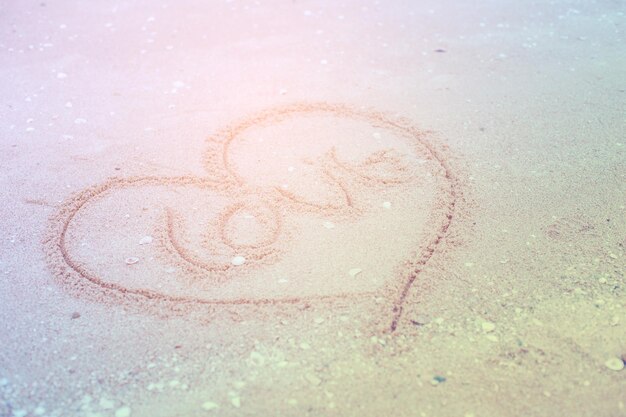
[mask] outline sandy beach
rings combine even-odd
[[[626,416],[626,85],[626,5],[610,1],[503,2],[367,1],[150,1],[78,3],[64,0],[0,4],[0,232],[0,417],[405,416]]]

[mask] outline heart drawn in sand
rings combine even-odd
[[[277,304],[333,298],[385,296],[393,303],[392,331],[396,325],[410,287],[446,238],[460,193],[458,181],[443,152],[428,140],[426,134],[406,121],[342,105],[306,103],[270,109],[231,125],[209,138],[204,163],[207,173],[203,176],[148,176],[112,179],[82,191],[64,203],[51,220],[46,243],[48,261],[59,280],[74,293],[95,295],[131,303],[143,300],[158,303],[194,305]]]

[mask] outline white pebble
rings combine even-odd
[[[391,207],[391,202],[387,201],[385,201],[384,203],[383,201],[382,207],[386,209],[390,209]]]
[[[153,239],[151,236],[144,236],[139,242],[140,245],[143,245],[152,243]]]
[[[490,322],[483,322],[481,326],[483,330],[484,331],[488,333],[489,332],[491,332],[495,330],[495,324]]]
[[[127,258],[126,258],[125,262],[127,265],[131,265],[135,264],[139,262],[139,258],[135,257],[129,257]]]
[[[69,101],[65,103],[65,107],[68,108],[72,108],[73,106],[72,102],[69,102]]]
[[[242,256],[236,256],[231,259],[231,261],[232,265],[236,266],[240,266],[244,264],[246,261],[246,259]]]
[[[355,277],[362,272],[362,269],[358,268],[353,268],[349,270],[349,274],[351,277]]]
[[[258,366],[263,366],[265,363],[265,357],[259,353],[255,351],[252,351],[250,355],[250,360],[253,365]]]
[[[605,363],[605,366],[609,369],[615,371],[619,371],[623,370],[625,366],[623,360],[617,357],[611,357],[613,358],[609,358]]]
[[[112,409],[114,406],[114,402],[105,398],[101,398],[99,402],[99,406],[103,409],[107,410],[108,409]]]
[[[60,79],[65,79],[67,76],[67,74],[62,72],[58,72],[57,74],[57,78]]]
[[[125,406],[116,410],[115,415],[115,417],[129,417],[131,414],[131,410],[129,407]]]
[[[335,228],[335,224],[329,221],[327,221],[323,223],[324,227],[328,229],[332,229]]]
[[[86,119],[82,118],[79,118],[75,119],[74,123],[77,124],[84,124],[88,121]]]
[[[211,401],[205,401],[201,406],[203,409],[209,411],[214,410],[219,408],[219,405]]]

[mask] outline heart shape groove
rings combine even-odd
[[[86,189],[66,201],[51,219],[45,243],[48,262],[60,283],[78,295],[90,294],[101,300],[114,300],[131,304],[144,301],[174,305],[218,305],[295,303],[326,299],[383,295],[393,304],[391,330],[395,330],[411,286],[447,236],[460,196],[460,183],[444,152],[426,139],[428,135],[405,120],[340,104],[300,103],[267,110],[225,128],[209,138],[204,160],[207,176],[147,176],[112,179]]]

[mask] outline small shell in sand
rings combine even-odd
[[[139,262],[139,258],[135,257],[129,257],[125,259],[125,263],[128,265],[132,265],[137,263]]]
[[[231,259],[231,264],[235,266],[240,266],[244,264],[246,260],[243,256],[236,256]]]

